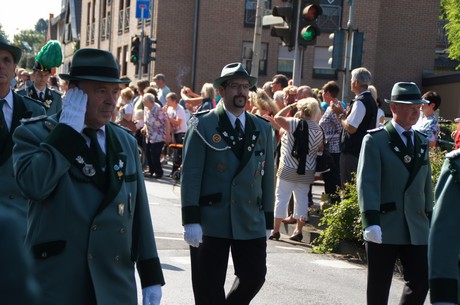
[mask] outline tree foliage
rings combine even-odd
[[[457,0],[441,0],[441,17],[447,20],[448,22],[445,27],[449,44],[449,58],[456,60],[460,60],[460,6]],[[459,69],[460,65],[456,68]]]

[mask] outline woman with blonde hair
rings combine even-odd
[[[281,138],[281,154],[279,167],[277,173],[277,177],[275,201],[275,223],[270,239],[278,240],[281,237],[279,231],[282,220],[287,217],[287,210],[289,201],[292,193],[294,200],[294,209],[293,218],[297,220],[295,230],[289,239],[300,242],[303,238],[302,229],[305,223],[308,219],[308,194],[310,186],[314,181],[317,153],[323,149],[323,143],[324,135],[322,130],[315,119],[321,110],[318,101],[314,98],[301,99],[297,102],[286,106],[275,115],[275,121],[282,129],[283,134]],[[294,117],[287,117],[288,113],[296,106],[298,110]]]

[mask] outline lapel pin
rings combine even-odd
[[[91,164],[85,164],[83,168],[82,169],[83,174],[89,177],[91,177],[95,175],[96,173],[96,171],[93,165]]]
[[[118,212],[119,216],[123,216],[124,214],[125,205],[124,203],[120,203],[119,205],[118,203]]]
[[[405,155],[404,158],[404,162],[406,163],[410,163],[412,161],[412,157],[408,155]]]

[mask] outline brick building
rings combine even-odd
[[[433,71],[436,45],[436,34],[439,12],[439,1],[395,0],[368,0],[364,1],[320,0],[324,13],[319,21],[322,31],[315,46],[309,46],[305,52],[300,84],[307,84],[313,87],[320,87],[330,79],[337,79],[342,86],[343,73],[332,70],[327,62],[329,55],[327,50],[331,42],[328,34],[341,27],[345,29],[349,16],[349,2],[354,2],[353,20],[354,28],[365,34],[362,64],[373,73],[376,86],[382,98],[388,98],[393,84],[398,81],[414,81],[421,86],[423,74]],[[224,65],[231,62],[243,62],[250,70],[256,6],[257,0],[208,0],[168,1],[150,0],[153,8],[153,17],[145,20],[144,34],[157,40],[156,60],[143,69],[142,79],[157,73],[165,73],[169,87],[178,93],[182,85],[186,85],[199,92],[203,83],[211,81],[218,77]],[[141,22],[135,18],[136,0],[81,0],[80,48],[91,47],[112,51],[119,63],[123,75],[137,81],[135,67],[130,61],[131,37],[141,32]],[[263,27],[259,76],[259,86],[276,74],[284,73],[290,76],[294,54],[283,47],[279,38],[270,36],[270,27]],[[266,7],[290,5],[284,0],[265,0]],[[68,65],[62,65],[61,70],[68,69]]]

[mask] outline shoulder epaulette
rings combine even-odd
[[[457,150],[454,150],[446,154],[446,158],[453,159],[455,159],[460,157],[460,149],[455,149]]]
[[[40,101],[32,98],[26,95],[25,95],[23,96],[22,96],[25,100],[33,102],[43,107],[45,107],[43,103],[43,102]]]
[[[109,123],[113,126],[117,127],[123,130],[124,131],[128,132],[129,134],[133,135],[130,129],[129,129],[114,122],[110,121]]]
[[[372,129],[368,130],[367,129],[367,133],[374,133],[382,130],[385,128],[382,126]]]
[[[40,115],[38,116],[37,116],[29,118],[25,118],[20,120],[21,124],[28,124],[39,121],[46,119],[49,116],[45,115]]]
[[[427,137],[427,134],[422,132],[418,130],[415,130],[415,132],[423,136],[423,137]]]

